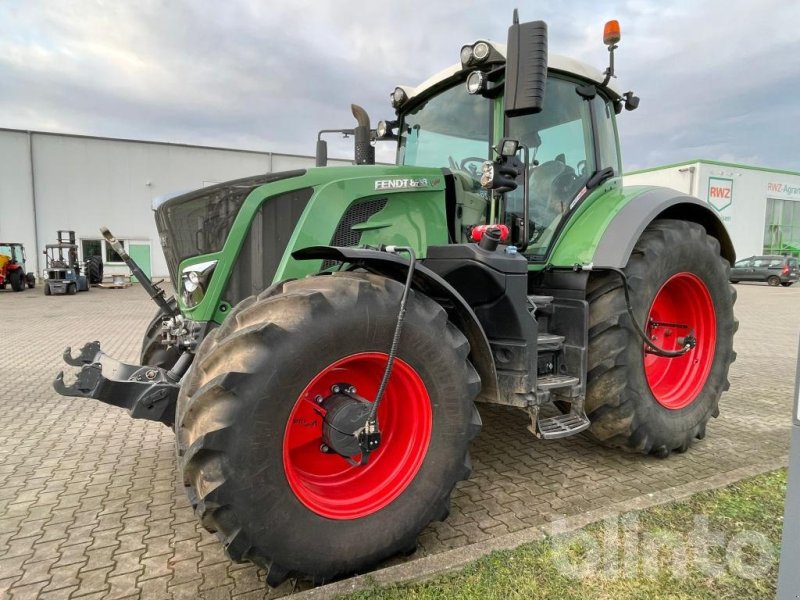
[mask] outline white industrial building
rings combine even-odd
[[[55,243],[58,230],[75,230],[80,258],[98,253],[103,257],[106,275],[130,273],[101,238],[98,228],[105,226],[143,261],[146,272],[156,277],[167,276],[168,272],[160,245],[151,208],[153,198],[265,172],[280,171],[314,166],[314,157],[268,152],[260,152],[135,140],[116,139],[8,129],[0,129],[0,241],[24,243],[28,259],[28,269],[40,276],[45,266],[43,251],[46,244]],[[347,165],[349,161],[330,160],[329,164]]]
[[[666,186],[697,197],[708,204],[721,218],[730,233],[738,259],[763,254],[789,254],[800,257],[800,172],[795,172],[705,160],[694,160],[683,163],[669,165],[625,174],[624,181],[627,186],[640,184]]]
[[[105,138],[0,128],[0,242],[23,242],[29,259],[28,269],[40,276],[45,266],[42,252],[46,244],[56,242],[57,230],[75,230],[80,259],[99,253],[104,260],[106,275],[128,274],[128,270],[100,236],[99,227],[107,226],[143,264],[146,272],[156,277],[168,276],[151,209],[153,199],[241,177],[314,166],[314,157],[146,141]],[[695,160],[625,174],[625,185],[645,184],[666,186],[700,198],[716,211],[728,228],[739,258],[760,254],[800,254],[800,173],[705,160]],[[329,164],[352,164],[343,160],[329,160]]]

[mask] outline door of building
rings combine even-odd
[[[131,257],[148,277],[151,277],[150,244],[146,242],[136,242],[130,241],[128,244],[128,252]],[[136,278],[132,276],[130,281],[136,281]]]

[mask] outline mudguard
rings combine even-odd
[[[470,345],[470,359],[481,378],[482,387],[478,400],[493,403],[499,403],[497,374],[489,342],[481,325],[472,309],[455,289],[437,274],[418,262],[412,280],[412,287],[443,305],[451,320],[464,334]],[[297,260],[312,260],[327,259],[340,261],[379,275],[404,283],[407,275],[408,260],[397,255],[375,250],[348,247],[314,246],[292,252],[292,257]]]
[[[612,267],[621,268],[626,265],[635,244],[646,227],[656,218],[670,218],[695,222],[705,227],[707,233],[719,241],[722,255],[732,265],[735,261],[735,251],[730,237],[721,220],[707,205],[695,197],[689,196],[668,188],[656,187],[645,192],[626,204],[615,216],[608,226],[595,251],[593,262],[595,267]]]
[[[606,267],[623,268],[627,263],[634,246],[647,226],[656,218],[668,218],[695,222],[703,226],[709,234],[719,241],[722,256],[731,263],[735,262],[735,251],[729,235],[719,217],[704,203],[698,199],[669,188],[648,186],[620,186],[620,178],[615,178],[593,193],[589,199],[577,208],[575,214],[570,217],[547,259],[547,263],[559,267],[572,267],[577,264],[586,265],[591,264],[597,268]]]

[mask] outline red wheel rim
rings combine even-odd
[[[322,453],[322,418],[315,400],[317,396],[328,397],[334,384],[347,383],[356,387],[358,395],[373,401],[389,356],[384,353],[369,352],[351,355],[335,362],[316,375],[299,396],[291,413],[285,430],[283,448],[283,463],[288,482],[296,497],[309,509],[322,516],[333,519],[357,519],[373,513],[387,506],[405,490],[417,474],[426,456],[432,429],[432,416],[430,399],[424,384],[415,370],[402,360],[396,358],[390,379],[377,413],[382,438],[379,448],[371,454],[366,465],[354,466],[337,453]]]
[[[684,272],[674,275],[666,281],[655,296],[648,315],[646,330],[652,342],[663,350],[679,350],[682,346],[679,339],[693,332],[697,345],[683,356],[672,358],[658,356],[647,351],[645,346],[644,368],[647,382],[654,397],[661,406],[675,410],[686,407],[696,399],[706,383],[714,359],[716,342],[716,314],[710,294],[702,280],[692,273]],[[676,323],[686,327],[675,327]]]

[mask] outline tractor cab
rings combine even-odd
[[[613,81],[613,48],[619,40],[618,25],[607,25],[605,38],[612,60],[605,73],[577,60],[547,53],[545,23],[514,24],[509,39],[512,44],[510,59],[509,46],[482,39],[461,49],[459,62],[433,76],[417,87],[397,86],[390,96],[398,119],[380,123],[377,130],[386,139],[397,139],[397,165],[447,167],[452,175],[455,198],[454,225],[455,241],[469,243],[474,226],[488,223],[505,225],[510,233],[510,243],[518,247],[532,262],[545,262],[564,224],[585,198],[604,183],[619,187],[621,180],[621,163],[615,117],[625,106],[633,110],[639,101],[631,92],[622,94]],[[520,86],[506,75],[508,64],[520,65],[518,39],[539,45],[538,54],[547,70],[525,74],[539,92],[536,102],[521,106],[515,95]],[[519,172],[511,185],[497,187],[486,174],[494,170],[492,163],[505,161],[498,147],[504,139],[519,142],[514,158]]]

